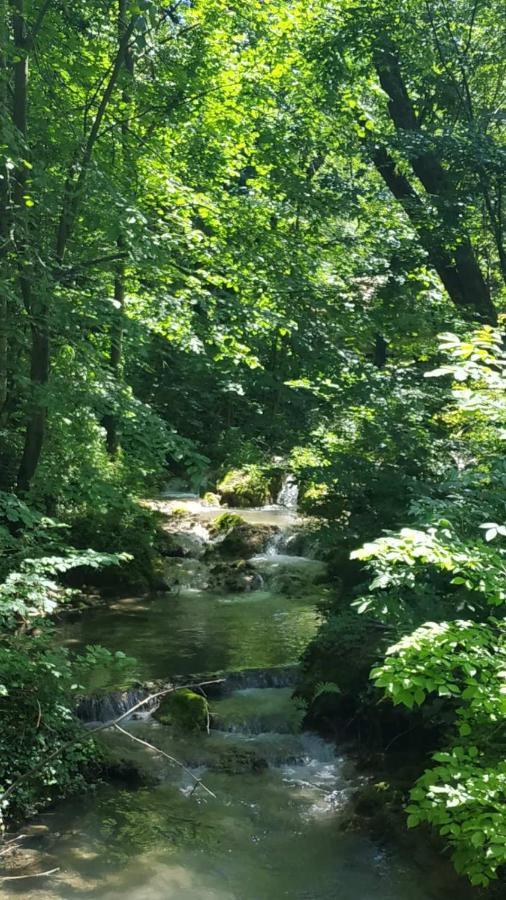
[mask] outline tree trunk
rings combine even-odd
[[[41,306],[36,317],[32,305],[31,340],[31,364],[30,368],[31,390],[32,394],[30,404],[23,454],[19,470],[17,486],[19,491],[24,492],[28,490],[39,461],[44,439],[47,414],[47,401],[46,396],[49,371],[49,341],[47,327],[47,308]]]
[[[9,242],[9,170],[3,162],[0,166],[0,265],[4,273],[3,280],[0,284],[0,425],[4,420],[8,396],[8,335],[9,323],[8,280],[5,263],[8,254]],[[7,5],[6,0],[0,0],[0,119],[4,122],[8,122],[8,78],[7,61],[8,43],[7,20]]]
[[[425,148],[424,136],[404,82],[399,62],[393,48],[383,45],[375,53],[375,64],[381,84],[389,98],[388,107],[390,117],[398,133],[411,135],[406,152],[411,168],[431,199],[431,204],[436,210],[436,222],[432,224],[430,240],[432,255],[437,254],[444,262],[444,268],[448,270],[446,280],[442,279],[452,301],[468,315],[491,324],[497,324],[497,314],[491,299],[489,288],[483,276],[462,217],[462,206],[450,173],[444,166],[433,150]],[[427,241],[429,228],[426,222],[425,227]]]
[[[122,257],[116,265],[114,279],[114,299],[115,303],[114,318],[111,327],[110,367],[115,381],[120,380],[123,358],[124,310],[125,298],[125,265],[123,257],[125,248],[123,237],[120,230],[117,241],[118,252]],[[105,416],[103,422],[106,432],[106,444],[109,455],[114,458],[119,451],[120,443],[118,415],[113,411]],[[118,40],[120,48],[124,40],[128,25],[127,20],[127,0],[118,0]],[[124,117],[121,128],[121,163],[124,169],[129,161],[128,144],[129,119]],[[134,73],[134,64],[131,52],[127,49],[123,57],[124,67],[127,77],[131,79]],[[125,109],[129,108],[130,98],[128,86],[124,86],[122,93],[122,99]]]
[[[388,344],[382,334],[376,332],[375,338],[374,357],[373,355],[374,365],[378,368],[384,368],[387,362]]]
[[[431,227],[427,220],[427,216],[423,202],[406,177],[398,172],[395,161],[384,147],[376,145],[372,154],[372,159],[379,173],[394,196],[400,203],[418,234],[422,246],[426,252],[430,264],[437,272],[449,296],[459,308],[466,310],[465,296],[462,291],[460,275],[450,254],[441,242],[439,233]],[[468,315],[476,316],[476,312],[473,306]]]
[[[24,305],[30,320],[31,346],[30,353],[30,395],[28,405],[28,416],[22,457],[18,474],[17,484],[20,491],[26,491],[35,472],[42,448],[47,412],[46,389],[49,373],[49,335],[45,297],[34,298],[30,256],[28,215],[24,197],[26,190],[28,168],[21,162],[15,170],[13,202],[16,231],[20,290]],[[13,11],[13,34],[17,57],[14,66],[13,121],[19,141],[18,151],[25,160],[28,156],[27,137],[28,84],[29,78],[28,44],[24,0],[11,0]]]
[[[115,380],[120,377],[123,353],[124,308],[125,294],[125,266],[122,259],[117,263],[114,281],[114,298],[115,304],[114,319],[111,326],[110,366]],[[106,432],[106,444],[109,455],[113,457],[117,455],[120,445],[118,425],[118,416],[114,411],[105,416],[103,422]],[[120,236],[118,242],[118,248],[121,252],[123,246],[123,242]]]

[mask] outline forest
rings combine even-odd
[[[506,16],[495,0],[0,0],[0,897],[184,900],[324,900],[442,900],[504,896],[506,885],[506,221]]]

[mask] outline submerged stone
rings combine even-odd
[[[241,774],[249,772],[258,773],[265,771],[268,767],[268,763],[266,759],[253,749],[243,748],[235,746],[225,750],[210,766],[211,769],[229,774]]]
[[[208,568],[202,561],[191,558],[172,558],[168,557],[164,559],[161,571],[163,585],[165,590],[175,591],[187,588],[203,589],[207,589],[209,572]]]
[[[228,592],[237,593],[247,592],[261,588],[263,583],[261,576],[245,561],[241,561],[229,563],[225,562],[220,562],[212,566],[208,583],[208,587],[214,591],[224,590]]]

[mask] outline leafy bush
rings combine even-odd
[[[117,684],[118,676],[124,683],[127,670],[131,670],[135,662],[121,654],[113,654],[93,648],[73,662],[66,651],[52,647],[50,634],[46,631],[39,636],[16,634],[5,640],[0,650],[0,717],[2,724],[0,731],[0,828],[4,818],[11,820],[32,814],[51,800],[85,789],[88,775],[97,776],[100,755],[74,714],[77,698],[90,691],[95,692],[97,658],[101,664],[102,688],[104,671],[108,670],[108,686]]]
[[[62,649],[55,648],[50,616],[57,608],[73,597],[75,592],[64,582],[75,569],[93,571],[109,566],[117,567],[130,559],[129,554],[100,552],[88,549],[78,550],[69,544],[69,527],[45,516],[11,494],[0,492],[0,560],[2,580],[0,584],[0,626],[2,633],[0,656],[0,816],[14,819],[31,814],[50,800],[84,788],[88,775],[98,772],[99,754],[73,713],[79,697],[124,687],[132,682],[135,661],[120,653],[114,654],[100,647],[88,648],[86,653],[73,659]]]
[[[416,527],[405,528],[363,546],[352,555],[369,563],[373,576],[368,593],[357,601],[358,611],[371,613],[395,628],[402,638],[390,647],[383,662],[372,670],[372,679],[394,703],[412,709],[436,697],[444,698],[453,712],[443,748],[433,755],[434,766],[424,773],[411,792],[408,823],[411,827],[425,821],[436,827],[450,844],[457,869],[468,875],[474,885],[487,885],[506,861],[506,644],[505,640],[506,562],[506,480],[502,456],[506,431],[506,357],[500,332],[485,327],[464,341],[451,334],[443,335],[442,347],[450,361],[431,375],[453,376],[453,403],[447,413],[459,438],[459,467],[451,479],[441,483],[437,494],[413,505]],[[422,621],[429,605],[436,613],[436,621]]]

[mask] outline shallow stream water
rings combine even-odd
[[[209,734],[182,736],[151,720],[131,721],[126,727],[136,738],[144,739],[184,763],[190,774],[127,736],[107,732],[104,740],[122,751],[149,778],[149,785],[138,788],[109,784],[88,795],[60,804],[39,819],[26,846],[33,855],[33,872],[58,867],[53,877],[12,883],[0,896],[43,900],[100,898],[104,900],[381,900],[452,900],[457,896],[446,879],[446,868],[406,856],[393,842],[373,840],[364,828],[350,828],[350,798],[360,781],[350,762],[330,743],[313,734],[299,731],[304,710],[292,699],[292,688],[261,676],[211,702],[212,728]],[[288,666],[296,661],[318,625],[315,603],[321,592],[315,583],[296,597],[265,590],[237,595],[190,591],[156,597],[119,599],[108,607],[89,611],[64,627],[60,639],[72,648],[95,642],[137,656],[140,676],[145,679],[257,667]],[[260,510],[261,522],[285,522],[286,512]],[[285,563],[270,552],[257,558],[264,569]],[[201,778],[214,797],[195,784],[194,777]]]

